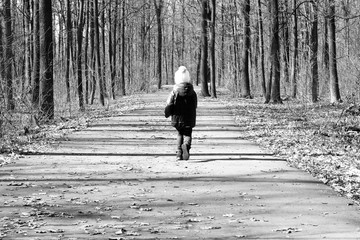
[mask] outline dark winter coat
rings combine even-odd
[[[172,104],[171,111],[172,126],[176,128],[191,127],[191,128],[195,127],[196,123],[197,96],[195,92],[192,84],[188,83],[182,83],[174,86],[174,88],[170,94],[167,104],[171,106]]]

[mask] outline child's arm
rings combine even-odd
[[[167,100],[167,105],[171,105],[169,104],[174,103],[174,98],[175,94],[174,91],[171,91],[171,92]]]

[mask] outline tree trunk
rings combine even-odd
[[[22,91],[22,95],[27,97],[25,98],[29,98],[29,92],[31,85],[31,55],[32,51],[31,44],[32,43],[31,34],[32,30],[31,29],[31,11],[30,2],[29,0],[25,0],[24,3],[24,11],[25,15],[24,28],[25,36],[24,47],[25,67],[25,73],[24,75],[25,79],[24,83],[24,87]]]
[[[102,69],[102,78],[103,88],[104,98],[108,98],[109,96],[107,89],[106,72],[106,65],[107,67],[106,60],[106,50],[105,31],[106,26],[105,15],[105,5],[108,4],[104,2],[107,0],[102,0],[101,9],[101,26],[98,21],[99,32],[100,34],[100,26],[102,30],[101,32],[102,34],[101,44],[102,42],[102,55],[101,53],[102,59],[101,63]]]
[[[330,67],[330,102],[333,103],[341,102],[338,73],[337,67],[337,63],[336,40],[336,32],[335,11],[335,0],[329,0],[329,32],[330,38],[329,45]]]
[[[124,97],[126,95],[126,91],[125,72],[125,32],[125,8],[126,0],[125,0],[123,1],[122,2],[122,18],[121,41],[121,92]]]
[[[4,57],[1,57],[5,55],[4,54],[3,36],[3,18],[0,17],[0,57],[0,78],[5,79],[5,64]],[[3,85],[1,81],[0,82],[0,96],[3,96],[4,92]]]
[[[250,28],[250,0],[245,0],[245,1],[242,6],[242,10],[244,21],[244,26],[243,43],[244,43],[243,47],[242,66],[241,93],[241,97],[246,98],[251,98],[250,87],[249,63],[249,53],[251,45],[250,38],[250,33],[251,35]]]
[[[221,86],[222,86],[223,83],[222,78],[224,77],[225,63],[225,35],[226,31],[225,26],[225,16],[224,18],[225,13],[225,9],[224,0],[222,0],[221,5],[221,34],[220,53],[220,66],[218,69],[218,85]]]
[[[323,54],[323,62],[324,74],[325,72],[323,79],[324,79],[322,92],[321,95],[323,96],[329,93],[329,85],[330,87],[329,81],[330,77],[329,50],[329,45],[328,22],[328,14],[326,14],[324,18],[324,26],[323,45],[323,50],[322,48]]]
[[[101,105],[105,106],[105,83],[103,77],[104,76],[103,71],[100,52],[100,41],[99,26],[99,22],[98,18],[99,18],[98,4],[98,0],[94,0],[93,5],[94,3],[94,13],[93,18],[94,16],[94,26],[95,36],[94,43],[94,47],[96,54],[97,73],[98,77],[99,85],[99,98]]]
[[[211,88],[211,95],[214,99],[215,98],[217,97],[216,92],[216,59],[215,52],[216,54],[215,47],[215,30],[216,10],[216,0],[210,0],[211,2],[211,13],[210,32],[210,47],[209,45],[210,53],[210,62],[211,66],[210,70]]]
[[[290,82],[289,71],[290,50],[290,45],[289,30],[289,26],[290,22],[288,16],[288,2],[286,1],[284,1],[284,7],[285,11],[283,14],[283,23],[282,21],[283,28],[283,45],[284,49],[283,58],[284,64],[283,62],[284,70],[284,79],[287,84]]]
[[[86,4],[86,28],[85,39],[84,54],[85,72],[84,70],[85,76],[85,103],[88,104],[89,102],[90,81],[89,72],[90,72],[90,68],[89,68],[91,60],[88,59],[88,55],[89,37],[89,31],[90,25],[89,27],[90,19],[90,14],[89,16],[90,10],[89,5],[90,1],[87,1]]]
[[[113,29],[113,24],[116,29],[116,21],[114,21],[114,25],[112,22],[111,13],[112,6],[111,8],[111,3],[110,1],[110,6],[108,10],[108,19],[109,23],[108,38],[108,51],[109,57],[110,77],[110,91],[112,99],[115,99],[115,86],[116,88],[115,79],[115,65],[114,67],[115,61],[113,61],[113,57],[114,53],[116,50],[113,45],[113,34],[115,34],[115,32]],[[115,16],[117,16],[116,9],[115,11]],[[117,3],[116,2],[115,8],[117,7]]]
[[[313,1],[311,2],[313,10],[312,22],[311,39],[310,38],[311,44],[310,43],[311,51],[311,56],[310,60],[311,62],[312,82],[312,88],[311,86],[312,92],[312,102],[315,102],[314,103],[318,101],[319,90],[319,86],[318,65],[318,15],[318,9],[316,3]]]
[[[39,0],[35,0],[34,2],[34,6],[33,27],[33,58],[32,79],[32,103],[34,108],[38,108],[39,104],[40,86],[40,33],[39,6]]]
[[[297,83],[298,63],[298,21],[297,12],[298,14],[297,5],[297,0],[293,0],[294,20],[293,38],[294,44],[293,62],[292,71],[292,97],[295,98],[297,97]]]
[[[271,92],[271,102],[274,103],[282,103],[280,92],[280,52],[279,29],[279,24],[278,17],[279,15],[278,0],[272,0],[274,1],[270,1],[270,6],[271,10],[270,14],[271,20],[271,55],[270,57],[273,70],[273,74],[274,76],[272,81]]]
[[[41,95],[40,100],[40,108],[41,120],[46,121],[52,120],[54,118],[54,114],[53,75],[53,40],[52,36],[53,32],[52,25],[52,0],[40,0],[40,9],[39,13],[40,25],[40,34],[41,38],[40,42],[41,50],[40,58],[41,64],[41,73],[42,73],[40,85],[40,91]]]
[[[77,88],[79,100],[79,107],[81,111],[85,111],[84,100],[83,88],[82,69],[82,44],[83,38],[84,18],[84,0],[80,0],[80,14],[78,27],[77,38],[78,42],[77,67]]]
[[[157,25],[158,32],[157,33],[157,69],[156,76],[157,74],[158,83],[157,85],[158,89],[161,89],[162,81],[162,14],[163,4],[163,0],[159,0],[158,4],[157,1],[158,0],[154,0],[154,4],[156,13]]]
[[[176,5],[176,1],[173,1],[172,4],[172,11],[173,15],[172,19],[171,34],[171,77],[172,75],[170,83],[173,84],[174,84],[174,73],[175,63],[174,59],[175,53],[175,18]]]
[[[95,97],[97,84],[96,77],[96,60],[95,41],[95,15],[94,0],[92,0],[91,5],[90,3],[91,7],[90,13],[91,11],[90,32],[90,52],[91,50],[90,64],[91,70],[92,68],[91,75],[92,79],[91,84],[91,91],[90,104],[93,104]]]
[[[72,34],[72,20],[71,15],[72,17],[71,10],[71,5],[70,0],[67,0],[66,3],[66,7],[67,7],[66,11],[67,15],[66,20],[67,43],[66,52],[66,68],[65,72],[66,92],[66,102],[70,103],[71,96],[70,95],[70,73],[72,44],[73,39]]]
[[[113,33],[113,37],[112,46],[113,44],[112,51],[112,60],[113,70],[111,71],[112,87],[113,94],[112,95],[113,99],[115,99],[115,94],[117,87],[116,81],[117,69],[117,60],[116,62],[117,54],[117,36],[118,24],[119,6],[119,1],[117,0],[115,2],[116,6],[115,7],[115,15]],[[109,17],[110,15],[110,9],[109,11]]]
[[[260,53],[261,77],[261,81],[262,91],[264,98],[266,95],[266,83],[265,70],[264,43],[264,39],[263,35],[264,35],[262,14],[261,5],[261,0],[258,0],[258,15],[259,21],[258,19],[259,29],[259,43]]]
[[[202,35],[202,40],[201,45],[202,43],[201,66],[201,76],[202,74],[201,81],[201,92],[204,97],[206,97],[210,96],[208,86],[208,78],[209,80],[208,71],[209,69],[208,64],[208,23],[207,25],[208,17],[208,0],[202,0],[202,9],[201,7],[202,15],[202,22],[201,27],[202,25],[202,30],[201,37]]]
[[[13,66],[13,41],[12,18],[11,15],[11,1],[9,0],[5,0],[4,3],[4,9],[5,31],[5,72],[6,82],[7,104],[7,109],[10,110],[14,110],[15,108],[15,103],[13,93],[13,78],[12,74],[13,70],[12,66]]]

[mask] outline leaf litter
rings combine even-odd
[[[244,138],[254,141],[273,152],[276,155],[287,159],[290,165],[307,171],[320,180],[329,185],[336,191],[360,204],[360,131],[358,131],[360,124],[360,116],[356,116],[344,113],[348,105],[342,104],[336,106],[320,104],[305,104],[297,102],[288,102],[282,105],[262,104],[259,99],[247,100],[242,99],[238,100],[231,99],[226,102],[233,110],[236,117],[236,121],[241,129]]]

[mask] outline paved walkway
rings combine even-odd
[[[194,138],[190,161],[175,161],[175,131],[170,127],[169,120],[162,117],[167,90],[159,93],[144,95],[143,100],[148,103],[145,108],[128,114],[99,120],[86,129],[72,134],[61,140],[53,150],[40,155],[26,156],[9,165],[0,168],[0,239],[234,239],[269,238],[273,239],[290,238],[315,239],[360,239],[360,212],[358,207],[306,173],[288,166],[285,161],[269,154],[253,143],[242,139],[242,134],[235,124],[230,110],[216,100],[206,99],[199,102],[197,126],[194,130]]]

